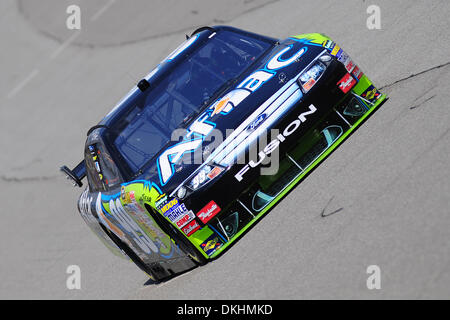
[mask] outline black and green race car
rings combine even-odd
[[[72,171],[65,166],[60,169],[79,187],[87,176],[87,185],[78,202],[78,208],[84,220],[112,251],[131,259],[154,280],[166,279],[216,258],[262,217],[314,168],[323,160],[387,99],[342,49],[328,37],[317,33],[299,35],[280,40],[226,26],[199,28],[134,88],[106,117],[89,130],[82,161]]]

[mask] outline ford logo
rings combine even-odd
[[[266,119],[267,115],[264,113],[262,114],[261,114],[247,127],[247,131],[250,131],[255,129]]]

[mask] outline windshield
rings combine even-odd
[[[142,94],[137,95],[132,103],[136,105],[122,118],[114,129],[116,135],[113,140],[114,145],[128,164],[134,174],[163,147],[170,140],[172,132],[196,116],[210,99],[228,86],[229,82],[240,75],[270,47],[270,43],[249,37],[242,34],[228,31],[221,31],[200,47],[172,70],[165,78],[153,86],[150,79],[151,87]]]

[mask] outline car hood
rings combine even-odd
[[[214,162],[224,165],[229,164],[219,150],[224,149],[232,136],[236,135],[238,131],[249,130],[263,122],[265,115],[258,113],[258,109],[264,104],[274,100],[278,94],[290,86],[296,86],[295,103],[301,98],[301,92],[295,82],[299,74],[320,54],[326,50],[321,45],[312,43],[305,39],[288,38],[281,42],[256,63],[225,90],[222,96],[208,107],[192,122],[177,131],[178,140],[172,141],[159,151],[143,170],[139,177],[157,183],[160,187],[163,193],[170,194],[179,186],[193,177],[198,169],[204,164]],[[190,130],[196,121],[206,125],[197,124],[199,133]],[[190,146],[186,144],[192,141],[198,141]]]

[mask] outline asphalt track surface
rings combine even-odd
[[[247,0],[217,1],[23,0],[1,0],[0,5],[0,209],[0,299],[202,299],[422,299],[450,297],[450,39],[450,1],[303,1],[297,0],[265,1]],[[72,188],[57,171],[61,164],[75,165],[81,158],[87,130],[107,113],[123,95],[198,26],[225,24],[281,38],[308,32],[322,32],[332,37],[350,54],[363,70],[391,99],[247,234],[218,260],[161,284],[152,284],[134,264],[113,256],[88,229],[77,212],[76,202],[81,190]],[[68,30],[66,9],[69,4],[79,4],[82,10],[81,31]],[[366,8],[373,3],[381,8],[381,30],[368,30]],[[78,265],[81,269],[81,290],[67,290],[68,265]],[[378,265],[381,271],[381,290],[369,290],[366,285],[369,265]]]

